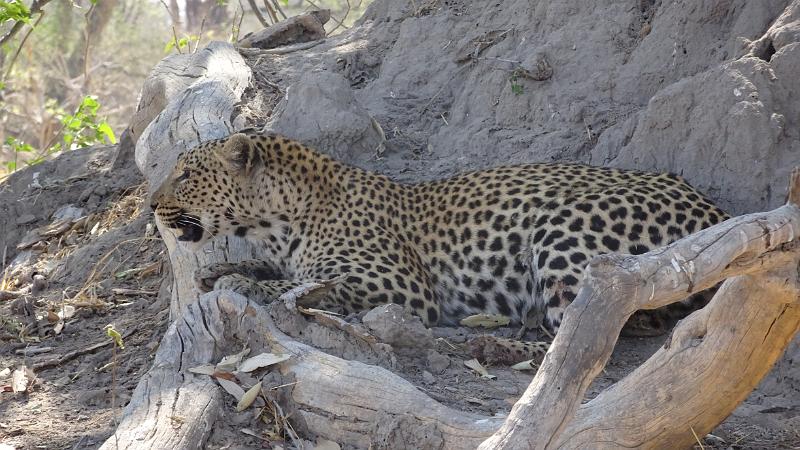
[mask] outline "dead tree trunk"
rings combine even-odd
[[[580,294],[568,311],[561,329],[535,379],[505,421],[458,411],[439,404],[404,380],[382,368],[334,357],[293,339],[279,330],[274,318],[294,313],[278,302],[266,310],[232,293],[210,293],[198,299],[192,280],[193,269],[213,258],[235,260],[259,256],[239,241],[231,240],[209,256],[187,254],[164,232],[174,270],[173,323],[160,346],[152,370],[139,382],[117,431],[102,448],[193,448],[202,444],[220,411],[219,389],[204,376],[186,372],[189,367],[216,360],[235,337],[247,339],[249,346],[289,353],[292,357],[278,366],[282,375],[296,380],[287,399],[309,433],[362,448],[380,444],[386,433],[404,433],[418,447],[467,448],[596,448],[626,446],[659,447],[689,445],[692,432],[702,436],[723,420],[765,375],[800,326],[800,306],[797,237],[800,232],[800,174],[794,172],[788,204],[773,211],[738,217],[687,237],[667,247],[639,256],[609,255],[592,260]],[[137,162],[155,189],[173,164],[177,153],[201,141],[236,128],[228,119],[251,73],[229,45],[214,44],[198,55],[173,60],[154,73],[143,96],[145,107],[132,128],[138,137]],[[584,405],[580,404],[588,385],[606,364],[624,322],[637,309],[664,306],[727,279],[711,303],[679,324],[668,343],[632,374]]]

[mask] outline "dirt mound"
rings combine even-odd
[[[131,392],[147,369],[167,324],[169,305],[156,299],[163,278],[168,278],[168,267],[164,268],[164,246],[153,232],[152,215],[143,205],[145,189],[132,161],[113,168],[116,147],[96,147],[67,153],[54,160],[17,172],[3,182],[0,203],[5,210],[0,219],[0,245],[4,250],[0,308],[0,370],[13,371],[25,365],[35,375],[27,393],[0,392],[0,442],[22,448],[94,448],[112,433],[121,407],[129,401]],[[126,350],[114,350],[104,328],[110,324],[122,334]],[[9,386],[12,378],[9,374],[0,375],[0,385]]]

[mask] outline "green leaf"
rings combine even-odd
[[[19,21],[26,23],[30,23],[31,13],[27,6],[21,0],[15,0],[11,1],[0,1],[0,24],[10,20]]]
[[[40,157],[36,158],[26,161],[26,165],[31,166],[38,164],[44,161],[45,159],[44,155]]]
[[[82,122],[78,117],[74,116],[65,116],[62,120],[63,125],[69,130],[77,130],[81,128]]]
[[[113,324],[108,324],[104,329],[108,337],[113,341],[115,346],[123,350],[125,349],[122,335],[115,329]]]
[[[165,46],[164,49],[164,53],[168,53],[175,47],[175,43],[176,43],[174,36]]]
[[[19,140],[12,136],[10,136],[5,140],[5,145],[9,146],[13,152],[18,153],[29,153],[35,150],[31,145],[26,143],[23,141]]]
[[[106,137],[111,144],[116,144],[116,138],[114,133],[111,127],[107,122],[103,121],[97,126],[97,131]]]
[[[82,101],[77,111],[76,110],[76,115],[80,114],[81,112],[90,114],[91,116],[95,115],[100,106],[99,102],[98,102],[94,96],[85,96]]]

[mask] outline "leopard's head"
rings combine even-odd
[[[215,236],[232,235],[245,236],[248,230],[269,219],[270,215],[278,215],[282,206],[271,192],[278,190],[270,184],[271,177],[263,154],[264,146],[256,144],[258,137],[248,133],[237,133],[225,138],[204,143],[180,156],[173,171],[151,197],[151,206],[161,223],[174,232],[178,240],[199,247]]]

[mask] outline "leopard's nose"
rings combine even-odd
[[[161,202],[164,196],[164,191],[167,187],[167,182],[165,181],[162,185],[151,194],[149,200],[149,205],[154,212]]]
[[[159,202],[157,197],[155,194],[151,196],[149,204],[152,211],[155,211],[157,208],[159,204]]]

